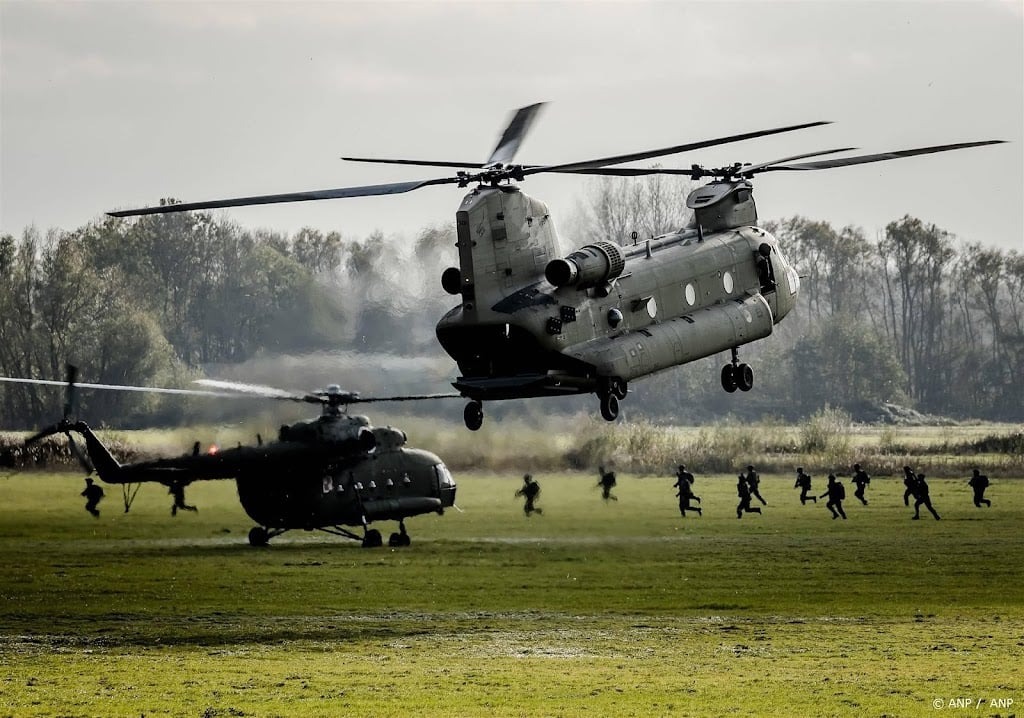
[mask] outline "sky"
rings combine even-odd
[[[343,155],[482,162],[488,157],[514,108],[549,101],[515,159],[526,164],[553,164],[655,148],[784,125],[829,119],[834,124],[661,159],[664,167],[756,162],[849,145],[868,153],[986,139],[1009,140],[1008,144],[812,173],[768,173],[755,178],[755,195],[762,221],[800,215],[839,226],[858,225],[872,238],[907,213],[972,242],[1024,252],[1024,0],[921,1],[599,2],[57,2],[0,0],[0,233],[20,234],[27,227],[75,229],[113,209],[154,205],[162,196],[191,201],[443,177],[448,170],[346,163]],[[403,195],[230,209],[226,216],[246,227],[294,232],[305,225],[358,240],[373,231],[411,235],[422,226],[452,223],[462,192],[447,184]],[[579,177],[529,177],[523,189],[548,203],[555,221],[570,217],[592,181]],[[563,243],[580,246],[592,238],[563,236]]]

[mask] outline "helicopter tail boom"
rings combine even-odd
[[[80,421],[72,425],[70,429],[82,435],[85,441],[87,454],[98,476],[106,483],[126,483],[122,480],[121,471],[122,467],[85,422]]]

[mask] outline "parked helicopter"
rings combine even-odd
[[[459,266],[446,269],[440,279],[444,290],[462,300],[437,323],[436,335],[443,348],[457,361],[461,374],[452,385],[470,400],[463,411],[467,428],[477,431],[483,423],[483,401],[596,392],[604,419],[614,421],[632,380],[730,349],[731,361],[722,368],[721,383],[726,392],[749,391],[754,384],[753,369],[738,359],[738,347],[768,336],[794,307],[800,287],[799,274],[786,259],[776,239],[759,227],[750,178],[762,172],[820,170],[993,144],[1001,140],[970,142],[804,162],[795,161],[853,150],[845,148],[800,154],[768,162],[713,168],[693,165],[688,169],[612,167],[624,163],[828,124],[816,122],[769,129],[660,149],[557,165],[513,164],[514,156],[543,103],[517,110],[486,163],[343,157],[350,161],[456,168],[454,176],[407,182],[178,204],[109,212],[116,217],[262,204],[404,193],[436,184],[476,185],[463,199],[456,213]],[[694,190],[685,201],[694,218],[688,228],[625,246],[601,238],[562,258],[548,207],[510,183],[535,174],[551,172],[619,176],[670,174],[714,180]]]
[[[126,513],[143,483],[160,483],[176,494],[176,507],[184,502],[184,488],[196,480],[235,479],[242,508],[258,525],[248,533],[251,546],[264,546],[272,538],[294,529],[318,530],[360,541],[363,547],[378,547],[383,543],[380,531],[368,527],[373,521],[399,521],[399,531],[390,535],[389,546],[408,546],[410,542],[404,519],[425,513],[442,513],[455,502],[456,484],[444,462],[431,452],[406,446],[406,434],[397,428],[371,426],[367,417],[347,414],[347,406],[356,403],[420,400],[460,396],[451,394],[364,398],[333,385],[322,391],[298,395],[271,388],[214,381],[203,382],[221,391],[167,389],[99,384],[76,384],[77,369],[68,366],[63,419],[26,440],[26,446],[56,433],[66,433],[73,453],[89,475],[94,470],[105,483],[122,485]],[[202,452],[198,441],[189,455],[120,465],[87,424],[72,418],[77,388],[132,391],[151,391],[219,397],[253,396],[322,404],[322,414],[315,419],[282,426],[277,441],[265,442],[257,436],[257,445]],[[59,381],[0,378],[4,381],[54,385]],[[82,454],[70,432],[78,433],[85,439],[86,455]],[[363,527],[362,537],[348,530],[345,526]]]

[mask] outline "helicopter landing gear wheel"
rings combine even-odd
[[[737,388],[744,392],[750,391],[753,386],[753,371],[751,367],[744,362],[735,367],[733,373]]]
[[[389,547],[406,547],[410,545],[411,541],[403,522],[400,522],[399,527],[400,531],[390,535],[388,543]]]
[[[621,378],[615,377],[610,380],[609,389],[612,395],[614,395],[619,401],[625,398],[628,392],[627,382]]]
[[[614,393],[600,395],[600,409],[602,417],[607,421],[611,422],[617,419],[619,412],[619,406],[618,399]]]
[[[480,429],[482,425],[484,416],[481,402],[473,400],[467,403],[464,409],[464,420],[466,427],[472,431],[476,431]]]
[[[269,533],[265,528],[257,526],[252,528],[249,533],[248,538],[250,545],[254,547],[264,547],[268,545],[269,539]]]
[[[727,392],[732,393],[736,391],[738,386],[734,365],[728,364],[723,367],[721,374],[721,382],[723,389]]]
[[[382,546],[383,542],[381,533],[375,529],[369,529],[365,534],[361,544],[363,548],[376,548]]]

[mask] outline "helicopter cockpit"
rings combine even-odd
[[[694,213],[690,228],[695,228],[702,233],[707,233],[747,226],[757,225],[757,213],[752,191],[752,184],[747,180],[718,181],[700,187],[689,194],[685,203]]]

